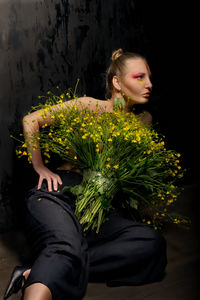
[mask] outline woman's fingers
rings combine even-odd
[[[38,187],[36,188],[40,189],[42,184],[42,182],[44,178],[43,179],[40,175],[38,185]]]
[[[51,178],[47,178],[49,179],[45,179],[47,180],[48,190],[49,191],[51,192],[52,190],[52,179]]]
[[[54,191],[57,191],[58,187],[58,183],[57,178],[53,178],[52,181],[53,179],[53,187]]]
[[[58,183],[60,186],[62,183],[62,181],[59,175],[52,173],[51,176],[40,176],[38,184],[38,189],[40,189],[43,181],[45,179],[47,181],[48,191],[52,192],[52,187],[53,185],[53,190],[56,191],[57,191],[58,187]]]
[[[61,185],[62,185],[62,181],[59,175],[57,175],[58,180],[58,184]]]

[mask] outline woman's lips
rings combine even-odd
[[[149,97],[150,95],[150,93],[147,93],[143,94],[143,97]]]

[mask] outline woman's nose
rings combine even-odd
[[[149,77],[146,82],[146,83],[145,87],[149,89],[150,90],[152,90],[152,86],[153,86],[151,81]]]

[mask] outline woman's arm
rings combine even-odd
[[[32,164],[34,169],[38,174],[39,176],[38,189],[40,189],[43,181],[45,178],[47,181],[49,191],[52,191],[52,183],[53,185],[53,189],[57,191],[58,184],[62,184],[62,180],[59,176],[48,169],[44,164],[42,158],[41,152],[37,146],[39,146],[39,141],[36,147],[38,149],[33,150],[32,140],[31,137],[36,134],[39,137],[40,128],[45,124],[50,125],[55,121],[51,117],[50,111],[47,109],[41,109],[25,116],[23,119],[23,127],[24,135],[28,149],[29,153],[31,153],[32,159]],[[76,100],[71,100],[51,107],[51,110],[58,112],[63,109],[64,105],[71,106],[76,104],[78,109],[81,111],[82,107],[90,105],[90,109],[95,110],[98,100],[91,98],[87,97],[83,97]],[[34,143],[35,145],[35,140]]]
[[[24,135],[26,142],[28,150],[31,154],[32,158],[32,164],[34,169],[38,174],[39,176],[38,189],[40,189],[42,184],[43,180],[46,179],[48,186],[48,190],[52,192],[52,182],[53,184],[53,189],[57,191],[58,185],[58,184],[62,184],[62,181],[60,177],[56,174],[50,171],[44,164],[42,158],[41,152],[38,146],[40,145],[36,145],[37,149],[33,150],[32,140],[31,138],[33,134],[37,134],[39,138],[39,129],[42,125],[44,120],[39,115],[41,111],[38,111],[24,117],[23,120],[23,127]],[[46,120],[46,124],[50,125],[50,121]]]

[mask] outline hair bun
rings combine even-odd
[[[122,48],[120,48],[112,52],[112,61],[114,61],[118,59],[123,53],[123,52]]]

